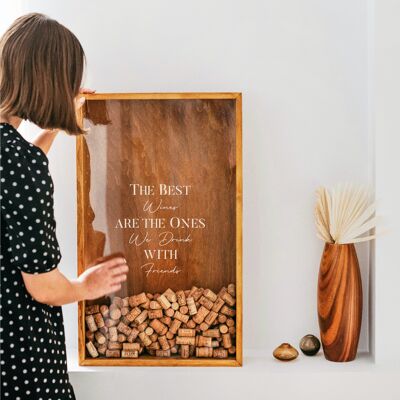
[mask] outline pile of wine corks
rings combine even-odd
[[[142,293],[125,298],[115,297],[111,300],[111,304],[96,305],[89,305],[85,307],[86,333],[86,348],[90,357],[125,358],[137,358],[144,355],[159,357],[176,357],[186,359],[191,357],[208,358],[226,358],[236,353],[235,342],[235,335],[236,296],[234,284],[229,284],[216,294],[212,290],[194,287],[189,290],[182,290],[175,292],[169,288],[162,294]]]

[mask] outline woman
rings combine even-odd
[[[84,134],[76,119],[76,108],[83,103],[78,101],[85,60],[84,52],[77,38],[65,26],[41,14],[33,13],[18,18],[0,40],[0,94],[1,162],[1,362],[1,399],[75,399],[74,393],[68,377],[61,305],[86,299],[94,299],[118,290],[125,279],[128,268],[125,259],[121,257],[98,261],[75,281],[68,280],[57,268],[61,255],[56,235],[53,208],[53,183],[49,171],[47,153],[58,130],[63,130],[72,135]],[[23,119],[31,121],[45,130],[33,144],[26,141],[17,130]]]

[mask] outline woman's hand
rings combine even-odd
[[[95,93],[95,90],[90,89],[86,88],[81,88],[79,92],[79,94],[75,99],[75,104],[76,112],[78,113],[82,107],[85,102],[85,97],[82,95],[87,94],[91,94]]]
[[[127,273],[129,269],[124,258],[120,257],[113,257],[115,258],[100,262],[93,266],[87,269],[84,273],[79,276],[78,281],[82,289],[82,293],[85,300],[92,300],[117,291],[121,288],[121,283],[125,281]]]
[[[122,282],[126,280],[126,275],[129,269],[124,258],[115,256],[107,260],[103,259],[99,259],[94,266],[89,267],[77,280],[71,281],[68,279],[56,268],[50,272],[38,274],[32,274],[21,272],[22,274],[25,286],[30,295],[37,301],[49,305],[59,306],[78,301],[95,299],[119,290]]]

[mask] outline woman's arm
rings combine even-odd
[[[58,129],[53,129],[55,130],[45,130],[40,133],[35,139],[33,142],[34,145],[38,147],[46,154],[47,154],[55,138],[59,131]]]
[[[126,275],[129,269],[124,258],[116,257],[98,264],[89,268],[76,280],[70,281],[56,268],[49,272],[38,274],[32,274],[21,272],[27,290],[32,297],[38,302],[50,305],[58,306],[82,300],[88,300],[95,299],[114,292],[121,288],[121,283],[126,280]]]

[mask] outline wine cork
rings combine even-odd
[[[164,310],[165,315],[169,317],[172,317],[174,314],[174,308],[173,310],[172,305],[171,303],[171,308],[170,308],[166,310]],[[175,304],[177,304],[176,302]]]
[[[144,345],[145,346],[149,346],[152,342],[152,341],[148,335],[144,332],[140,332],[139,335],[139,337]]]
[[[148,318],[151,319],[158,319],[163,317],[163,311],[160,307],[160,309],[152,309],[148,310]]]
[[[148,298],[147,301],[139,306],[143,309],[149,310],[150,308],[150,301]]]
[[[166,336],[168,340],[173,339],[175,335],[170,331],[169,330],[166,334]]]
[[[147,310],[143,310],[141,313],[137,318],[136,316],[135,322],[136,324],[140,324],[144,322],[147,318],[148,316],[148,312]]]
[[[102,334],[106,336],[108,333],[108,328],[106,326],[102,326],[104,327],[99,328],[99,330]]]
[[[162,350],[156,350],[156,357],[170,357],[171,355],[170,349],[165,349],[167,350],[160,349]]]
[[[178,336],[183,337],[192,337],[196,336],[196,330],[194,329],[184,329],[182,328],[178,330]]]
[[[200,331],[204,332],[205,331],[209,329],[210,327],[206,322],[202,322],[199,326]]]
[[[132,328],[131,331],[130,335],[127,337],[127,341],[132,344],[137,337],[140,332],[137,328]]]
[[[233,318],[227,318],[226,323],[226,324],[228,327],[232,327],[235,326],[235,322]]]
[[[156,341],[153,341],[148,347],[147,345],[147,349],[156,350],[160,349],[160,345],[157,339]]]
[[[205,322],[209,325],[212,325],[217,318],[218,317],[218,313],[213,311],[210,311],[205,318],[204,321]]]
[[[232,345],[231,335],[228,333],[222,335],[222,339],[223,347],[226,349],[228,349],[233,346]]]
[[[178,346],[176,345],[174,346],[172,346],[170,350],[171,354],[177,354],[178,352]]]
[[[118,333],[117,341],[121,343],[126,342],[127,338],[127,336],[122,333]]]
[[[106,305],[101,305],[99,310],[100,310],[101,315],[102,313],[103,318],[108,318],[109,316],[109,307]]]
[[[94,332],[93,332],[89,330],[88,329],[85,333],[85,336],[88,341],[93,341],[94,339]]]
[[[176,311],[177,310],[179,309],[179,304],[176,302],[172,302],[171,305],[172,310]]]
[[[215,348],[213,351],[213,357],[216,358],[227,358],[228,356],[228,351],[226,349],[220,348]]]
[[[233,297],[236,297],[236,288],[235,284],[231,283],[232,284],[229,284],[227,288],[227,292]]]
[[[186,324],[187,328],[194,329],[196,327],[196,323],[192,320],[189,320]]]
[[[201,323],[208,314],[210,312],[206,307],[202,306],[201,306],[198,311],[196,315],[193,316],[193,321],[198,324],[202,324]]]
[[[174,318],[184,323],[187,323],[189,319],[189,316],[187,315],[182,314],[178,311],[175,311],[174,316]]]
[[[234,306],[236,301],[234,297],[231,296],[228,292],[225,292],[221,295],[222,301],[223,299],[225,303],[230,306]]]
[[[218,297],[216,301],[215,300],[214,304],[212,308],[212,311],[217,312],[219,312],[222,307],[223,306],[225,302],[219,297]]]
[[[144,331],[148,336],[150,336],[154,333],[154,329],[152,327],[148,326]]]
[[[223,334],[226,334],[228,332],[228,328],[225,324],[221,324],[219,327],[219,331]]]
[[[129,307],[122,307],[121,310],[121,315],[123,316],[127,315],[130,310]]]
[[[235,335],[236,331],[235,327],[233,326],[231,327],[230,328],[229,326],[228,331],[232,336]]]
[[[220,314],[218,316],[218,322],[222,324],[224,324],[227,320],[227,319],[226,315]]]
[[[170,346],[168,340],[165,335],[158,337],[158,341],[160,345],[162,350],[166,350],[170,349]]]
[[[181,345],[180,348],[180,354],[181,358],[186,359],[190,357],[189,352],[189,345]]]
[[[148,323],[147,320],[136,326],[136,327],[139,331],[140,332],[146,331],[144,330],[148,327]]]
[[[185,294],[183,290],[181,290],[176,292],[177,300],[178,304],[181,306],[185,306],[186,304],[186,298]]]
[[[123,323],[124,322],[120,322],[117,327],[117,330],[127,336],[129,336],[131,333],[131,328]]]
[[[120,358],[120,350],[111,350],[109,348],[106,352],[106,357],[109,358]]]
[[[168,288],[163,294],[168,300],[168,301],[172,303],[177,302],[177,297],[175,293],[172,289]]]
[[[138,350],[122,350],[121,355],[122,358],[137,358],[139,357],[139,353]]]
[[[97,326],[95,322],[94,316],[91,314],[87,316],[86,315],[85,319],[88,329],[92,332],[94,332],[98,330]]]
[[[233,309],[228,307],[228,306],[225,305],[221,308],[220,312],[225,315],[231,317],[236,315],[236,311]]]
[[[232,355],[236,353],[236,348],[235,346],[231,346],[228,350],[228,353]]]
[[[123,343],[122,348],[124,350],[135,350],[139,351],[140,349],[140,344],[138,343]]]
[[[90,356],[93,358],[95,358],[99,356],[99,354],[96,348],[93,343],[93,342],[90,341],[86,343],[86,347]]]
[[[165,316],[161,318],[160,317],[160,321],[165,324],[165,325],[170,326],[172,322],[172,319],[170,317],[166,316]]]
[[[193,297],[187,297],[187,299],[186,300],[190,315],[195,315],[197,312],[197,308],[195,304],[195,301]]]
[[[145,303],[149,300],[147,296],[146,297],[146,293],[142,292],[142,293],[135,295],[131,296],[128,298],[128,302],[130,307],[133,308]]]
[[[177,319],[174,319],[172,322],[170,327],[169,330],[172,334],[176,334],[182,323],[183,322]]]
[[[166,310],[171,307],[171,303],[169,301],[164,295],[160,295],[157,299],[157,300],[164,310]]]
[[[214,338],[217,338],[221,337],[221,333],[220,333],[219,329],[210,329],[203,332],[203,336]]]
[[[123,300],[122,298],[118,296],[114,296],[114,298],[112,300],[112,304],[116,305],[118,308],[122,308],[123,306]]]
[[[100,331],[96,331],[94,336],[95,336],[96,341],[100,344],[104,344],[106,341],[107,340],[104,334],[103,335]]]
[[[99,312],[100,311],[99,306],[100,305],[95,304],[93,305],[89,305],[85,307],[85,314],[88,315],[95,314]]]
[[[120,308],[114,303],[110,305],[109,310],[111,319],[115,320],[119,320],[122,314]]]
[[[210,300],[210,301],[214,303],[217,299],[217,295],[211,290],[209,289],[205,289],[203,292],[203,296],[204,296]]]
[[[152,310],[162,309],[162,307],[160,303],[154,300],[152,300],[149,305],[149,308]]]
[[[196,357],[203,358],[212,357],[213,355],[213,349],[210,347],[196,347]]]
[[[102,344],[97,347],[97,352],[98,350],[99,355],[105,355],[107,350],[107,343],[103,343],[105,344]]]
[[[132,322],[140,315],[141,311],[139,307],[134,307],[133,309],[128,312],[125,316],[126,319],[130,322]]]
[[[112,342],[116,342],[118,339],[118,332],[116,327],[110,327],[109,330],[109,340]]]
[[[118,350],[122,349],[122,343],[118,342],[110,342],[110,340],[107,344],[108,349],[111,350]]]
[[[156,332],[160,335],[165,335],[169,328],[157,319],[153,319],[150,323],[150,325],[154,330]]]
[[[176,339],[176,344],[179,345],[191,345],[195,346],[196,337],[183,337],[177,336]]]
[[[211,310],[214,305],[214,303],[209,299],[203,295],[199,300],[199,304],[200,304],[205,307],[209,310]]]
[[[129,305],[129,298],[128,296],[123,298],[122,299],[122,307],[128,307]]]
[[[119,322],[119,320],[107,319],[105,321],[105,326],[109,328],[109,327],[116,326]]]
[[[179,309],[179,311],[180,313],[185,315],[188,314],[189,310],[188,312],[188,307],[186,306],[181,306]]]
[[[197,336],[196,346],[201,347],[211,347],[212,339],[211,337],[199,336]]]

